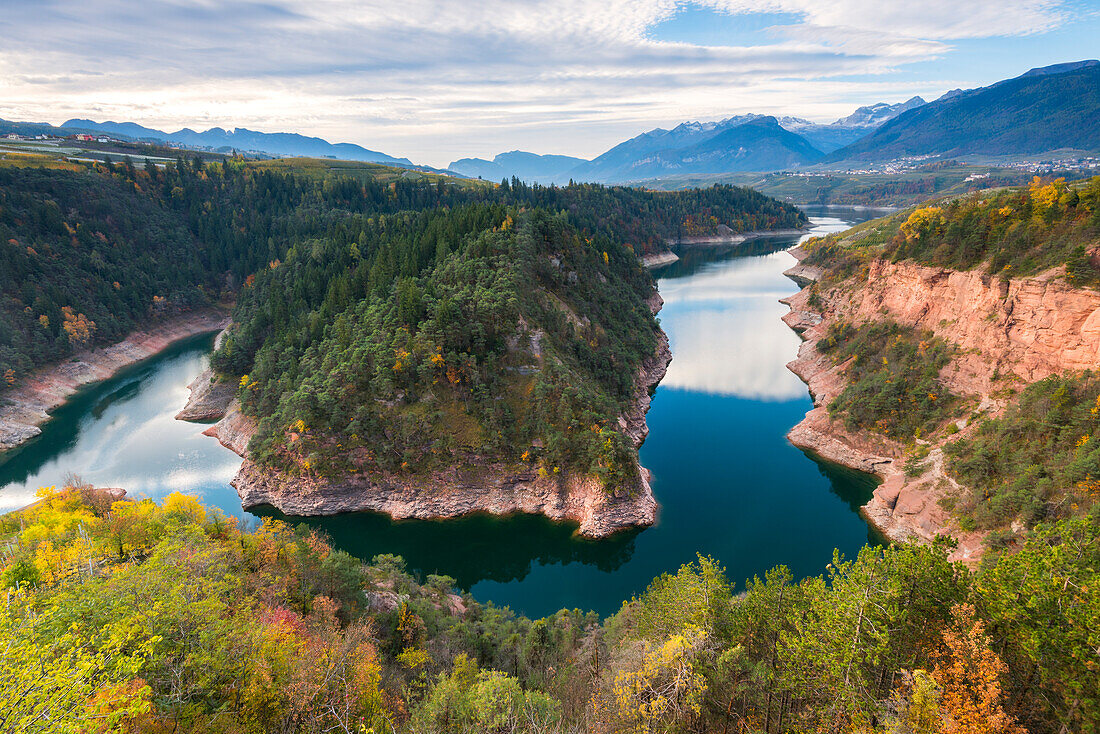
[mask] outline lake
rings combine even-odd
[[[661,507],[656,526],[595,542],[574,537],[574,527],[531,516],[500,518],[477,516],[448,522],[394,521],[377,514],[353,514],[306,521],[328,532],[338,546],[366,560],[378,553],[400,553],[414,572],[448,574],[477,597],[538,617],[567,606],[610,614],[662,572],[672,572],[701,553],[719,559],[736,585],[779,564],[788,565],[797,578],[822,573],[835,547],[850,557],[867,541],[880,539],[857,512],[875,487],[872,477],[811,458],[785,440],[785,434],[813,406],[805,385],[784,367],[797,353],[800,338],[779,320],[788,309],[777,301],[797,289],[782,273],[795,262],[786,251],[799,237],[760,240],[734,247],[693,247],[681,251],[681,260],[656,272],[665,306],[659,316],[675,357],[655,394],[648,418],[650,436],[641,451],[642,464],[653,472],[653,488]],[[6,456],[0,464],[0,512],[31,503],[37,486],[62,484],[68,471],[98,485],[124,487],[132,494],[159,497],[176,490],[202,495],[205,502],[254,524],[258,516],[244,512],[230,482],[240,459],[201,432],[205,427],[172,419],[187,398],[186,385],[207,365],[213,336],[190,339],[81,393],[57,410],[40,437]],[[813,234],[837,231],[876,215],[866,211],[809,208]]]

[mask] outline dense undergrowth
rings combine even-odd
[[[950,362],[953,347],[930,333],[921,333],[892,321],[872,321],[856,325],[846,322],[832,323],[825,337],[818,342],[817,348],[838,363],[847,363],[844,374],[847,380],[846,389],[828,406],[831,414],[842,416],[847,428],[872,430],[898,440],[907,440],[931,433],[956,412],[959,401],[939,380],[939,371]]]
[[[624,732],[878,732],[894,734],[1099,731],[1100,671],[1096,656],[1100,626],[1100,533],[1092,517],[1046,526],[975,574],[948,562],[946,545],[864,548],[855,559],[834,558],[825,575],[796,582],[783,566],[748,582],[741,593],[709,557],[660,578],[608,620],[574,609],[534,621],[454,593],[446,576],[413,577],[397,556],[378,556],[368,566],[336,549],[314,531],[268,520],[254,532],[180,494],[163,501],[119,501],[102,491],[81,487],[48,493],[38,506],[0,519],[0,729],[27,732]]]
[[[1035,178],[1028,187],[981,191],[906,210],[806,244],[808,264],[825,266],[833,278],[841,279],[860,272],[868,257],[880,257],[895,261],[910,260],[926,265],[963,270],[982,268],[992,274],[1007,277],[1031,275],[1064,265],[1066,277],[1073,285],[1092,286],[1100,285],[1100,261],[1095,250],[1100,236],[1100,176],[1068,185],[1063,180],[1045,181]]]
[[[1093,513],[1100,502],[1100,379],[1092,372],[1076,375],[1053,376],[1026,386],[1000,418],[984,420],[974,436],[947,445],[951,472],[972,491],[971,495],[962,499],[955,509],[964,520],[964,525],[985,529],[1003,528],[1017,519],[1029,528],[1039,521],[1084,513]]]

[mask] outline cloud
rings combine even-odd
[[[694,4],[734,18],[749,13],[783,13],[799,20],[769,28],[755,45],[711,46],[653,39],[649,31],[686,6],[676,0],[488,0],[476,3],[418,0],[213,1],[206,0],[44,0],[34,3],[8,3],[0,20],[0,90],[1,116],[59,120],[89,112],[170,128],[186,125],[246,126],[264,130],[294,129],[440,164],[459,153],[493,152],[496,147],[528,147],[591,155],[640,128],[683,117],[724,116],[736,111],[790,111],[792,94],[820,112],[832,112],[820,90],[875,90],[874,82],[841,82],[856,75],[878,75],[950,52],[953,40],[1040,31],[1065,22],[1063,8],[1053,0],[925,0],[920,3],[867,0],[700,0]]]

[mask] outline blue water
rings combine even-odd
[[[70,473],[97,486],[126,488],[131,495],[160,498],[175,490],[201,496],[203,501],[237,517],[246,517],[236,493],[229,483],[240,465],[240,458],[201,432],[208,426],[173,420],[188,398],[187,385],[207,366],[215,335],[211,334],[179,341],[155,357],[122,370],[111,379],[83,389],[52,413],[52,419],[41,426],[42,434],[17,449],[0,456],[0,513],[33,503],[38,487],[63,486]]]

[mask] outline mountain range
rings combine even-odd
[[[517,151],[499,155],[492,160],[468,158],[452,162],[448,169],[464,175],[494,180],[513,177],[544,183],[562,183],[570,179],[607,182],[620,182],[684,173],[715,173],[782,170],[812,165],[829,153],[849,144],[895,116],[926,103],[920,96],[895,104],[880,103],[859,108],[847,117],[826,125],[788,116],[778,118],[759,114],[737,115],[715,122],[685,122],[669,130],[656,128],[623,142],[590,161],[566,156],[543,156]]]
[[[743,114],[712,122],[685,122],[670,129],[656,128],[624,141],[591,160],[564,155],[543,155],[522,151],[503,152],[492,159],[465,158],[452,162],[448,170],[459,175],[496,181],[512,177],[548,184],[570,180],[621,183],[679,175],[821,169],[886,162],[909,156],[939,158],[1029,156],[1057,151],[1100,152],[1100,61],[1088,60],[1035,68],[1020,76],[976,89],[953,89],[930,103],[917,96],[895,104],[882,103],[857,108],[852,114],[825,125],[798,117]],[[323,157],[419,168],[410,161],[349,143],[335,143],[294,133],[264,133],[243,128],[197,131],[187,128],[170,133],[134,123],[70,119],[59,128],[44,124],[0,121],[0,133],[67,135],[76,132],[99,132],[134,140],[144,140],[223,152],[257,152],[274,156]]]
[[[853,113],[830,124],[821,124],[794,117],[779,117],[779,124],[784,128],[800,135],[817,148],[826,154],[843,147],[865,136],[872,130],[884,124],[895,117],[909,110],[926,104],[925,100],[919,96],[915,96],[904,102],[891,104],[881,102],[873,105],[859,107]]]
[[[1018,77],[973,90],[954,90],[933,102],[899,114],[868,135],[828,156],[827,162],[889,160],[905,156],[1032,155],[1062,149],[1094,152],[1100,149],[1100,61],[1091,60],[1034,69]]]
[[[146,127],[130,122],[97,122],[85,119],[69,119],[61,127],[96,131],[132,139],[178,144],[191,147],[204,148],[219,152],[257,152],[282,156],[301,156],[360,161],[400,166],[413,166],[408,158],[398,158],[351,143],[330,143],[320,138],[291,133],[266,133],[240,128],[229,130],[216,127],[200,132],[185,128],[171,133]]]
[[[669,130],[656,128],[621,143],[590,161],[582,161],[568,171],[534,166],[539,157],[529,153],[531,164],[521,172],[502,163],[490,171],[479,158],[453,162],[450,169],[465,175],[495,174],[493,178],[516,177],[556,184],[570,179],[611,183],[633,182],[673,175],[796,170],[812,166],[837,168],[840,164],[882,163],[910,156],[929,156],[934,158],[1029,156],[1062,150],[1100,153],[1100,61],[1086,60],[1033,69],[1020,76],[972,90],[953,89],[930,103],[918,96],[896,104],[880,103],[859,108],[851,114],[826,125],[788,116],[778,118],[754,114],[739,115],[715,122],[685,122]]]

